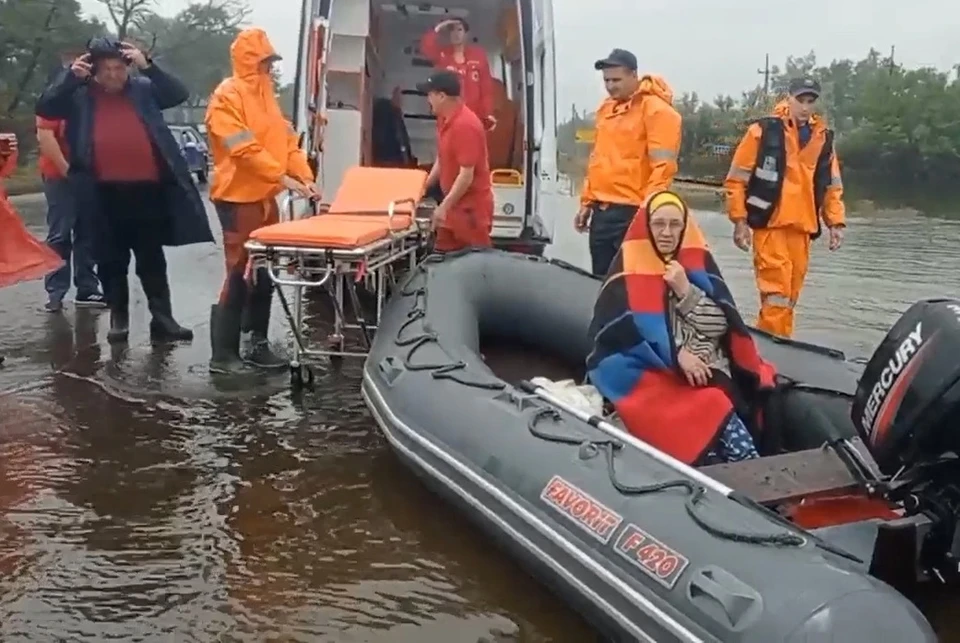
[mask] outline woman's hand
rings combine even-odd
[[[676,295],[679,299],[683,299],[690,292],[690,284],[685,270],[681,264],[674,260],[667,263],[663,279]]]
[[[681,347],[678,352],[677,361],[687,380],[691,386],[700,387],[707,386],[712,375],[710,367],[698,357],[686,349]]]

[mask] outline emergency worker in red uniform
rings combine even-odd
[[[460,77],[456,72],[444,70],[436,72],[416,88],[425,94],[433,112],[437,118],[437,157],[427,180],[428,189],[437,182],[445,196],[434,212],[433,227],[436,232],[435,252],[449,252],[471,247],[490,247],[494,205],[485,129],[480,120],[461,99]]]
[[[489,129],[495,128],[493,81],[486,52],[481,46],[468,43],[469,25],[462,17],[443,21],[423,35],[420,45],[420,52],[438,68],[456,72],[460,77],[463,101]],[[440,42],[440,33],[445,32],[450,43],[444,46]]]

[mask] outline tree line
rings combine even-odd
[[[721,94],[708,103],[696,93],[684,93],[673,101],[683,117],[683,136],[680,165],[682,174],[707,179],[723,179],[732,152],[750,121],[769,113],[777,101],[785,95],[790,77],[813,76],[821,82],[823,91],[818,108],[836,134],[836,143],[846,180],[862,197],[877,198],[929,193],[948,198],[960,194],[960,63],[947,73],[933,68],[908,69],[872,48],[862,60],[837,59],[824,66],[818,63],[815,53],[787,58],[784,67],[772,66],[769,87],[758,86],[742,93],[739,98]],[[575,131],[592,126],[592,114],[575,114],[559,128],[561,163],[573,175],[581,174],[590,146],[575,141]]]
[[[90,37],[109,35],[132,42],[175,72],[191,91],[191,102],[201,105],[220,81],[231,73],[229,46],[250,13],[246,0],[196,0],[174,15],[165,14],[163,0],[98,0],[107,18],[107,22],[83,13],[77,0],[0,0],[0,129],[16,132],[21,142],[21,163],[29,163],[35,143],[33,113],[35,102],[65,52],[79,52]]]

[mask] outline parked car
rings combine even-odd
[[[205,140],[194,127],[187,125],[169,125],[170,130],[178,140],[183,155],[186,160],[191,173],[195,175],[199,184],[203,185],[208,182],[209,164],[209,150]]]

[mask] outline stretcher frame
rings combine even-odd
[[[295,386],[311,385],[313,381],[312,365],[325,358],[366,357],[379,322],[388,287],[395,287],[398,268],[415,269],[419,253],[428,243],[430,217],[421,216],[422,209],[416,199],[404,198],[388,202],[386,207],[387,235],[353,248],[322,247],[294,244],[268,245],[252,239],[245,243],[253,276],[257,275],[257,268],[265,268],[280,302],[294,339],[290,363],[291,383]],[[308,340],[305,332],[303,299],[306,291],[315,289],[322,290],[332,303],[334,315],[333,332],[325,338],[323,348]],[[356,289],[360,281],[373,290],[375,302],[372,320],[367,321]],[[296,195],[288,194],[284,199],[281,211],[285,221],[294,220]],[[399,208],[405,205],[410,206],[410,214],[404,213],[398,216],[410,217],[410,226],[395,231],[393,222]],[[364,351],[348,350],[346,331],[359,331]],[[350,321],[346,315],[344,295],[348,297],[355,321]],[[292,289],[292,303],[283,290],[283,285]],[[338,212],[313,216],[336,216],[347,213]]]

